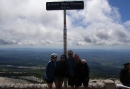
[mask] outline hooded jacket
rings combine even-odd
[[[56,62],[51,61],[50,60],[46,66],[45,75],[45,79],[50,80],[52,80],[54,77],[56,66]]]

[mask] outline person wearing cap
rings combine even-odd
[[[130,87],[130,63],[128,62],[129,63],[125,63],[123,68],[121,69],[119,78],[120,78],[121,83],[126,86]]]
[[[68,85],[71,86],[71,89],[74,89],[74,62],[75,64],[73,56],[73,51],[72,50],[68,50],[68,54],[67,63],[69,67],[68,70]]]
[[[51,56],[51,60],[47,63],[45,71],[45,76],[44,77],[47,83],[48,87],[48,89],[52,89],[52,85],[53,83],[54,77],[56,66],[57,54],[56,53],[52,53]]]
[[[54,82],[56,86],[56,89],[62,89],[62,86],[64,78],[68,70],[68,66],[66,60],[66,56],[67,55],[63,54],[60,56],[60,60],[56,62],[56,68],[54,78]]]
[[[90,70],[87,63],[85,59],[82,59],[81,62],[81,68],[80,72],[81,76],[80,74],[81,78],[81,84],[83,84],[85,88],[86,89],[88,89],[89,78]]]
[[[74,65],[74,76],[75,82],[74,80],[75,89],[79,89],[79,88],[82,84],[82,82],[85,88],[86,89],[88,89],[89,75],[89,68],[87,64],[85,59],[81,60],[78,54],[75,54],[74,57],[75,64]]]

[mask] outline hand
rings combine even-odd
[[[85,58],[84,60],[83,58],[81,61],[82,64],[85,64],[86,62]]]

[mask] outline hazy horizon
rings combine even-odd
[[[87,62],[90,68],[91,72],[91,76],[96,77],[94,76],[111,77],[118,77],[119,72],[121,68],[122,68],[124,63],[129,62],[130,56],[130,50],[126,49],[127,50],[121,49],[72,49],[74,53],[75,54],[79,54],[80,58],[82,59],[86,59]],[[9,48],[3,48],[1,49],[0,50],[0,65],[9,65],[26,66],[36,66],[40,65],[45,66],[50,59],[50,55],[53,53],[59,54],[57,60],[60,60],[60,55],[63,54],[63,49],[57,49],[33,48]]]

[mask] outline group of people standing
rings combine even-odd
[[[55,53],[51,54],[51,60],[47,63],[45,71],[45,75],[44,77],[48,86],[48,89],[52,89],[52,85],[54,81],[56,88],[57,89],[62,89],[62,85],[65,78],[66,79],[68,80],[68,85],[71,86],[71,89],[79,89],[79,87],[83,84],[85,88],[86,89],[88,89],[89,75],[90,71],[86,61],[85,59],[80,59],[79,55],[77,54],[73,55],[73,51],[71,50],[70,50],[67,52],[68,56],[67,56],[64,54],[63,53],[60,57],[60,60],[57,60],[57,54]],[[124,66],[125,67],[121,69],[119,78],[120,78],[121,83],[126,86],[129,86],[130,88],[130,63],[125,63]]]
[[[65,77],[66,78],[68,79],[68,85],[71,86],[71,89],[79,89],[79,87],[83,84],[85,88],[86,89],[88,89],[89,76],[89,72],[90,72],[89,68],[85,59],[83,59],[81,60],[78,54],[73,55],[73,51],[71,50],[69,50],[67,54],[68,54],[68,58],[65,54],[63,54],[60,56],[60,60],[57,61],[57,54],[54,54],[56,53],[51,54],[51,60],[47,63],[45,73],[45,79],[47,83],[48,87],[48,89],[52,89],[52,86],[53,82],[55,83],[56,87],[56,89],[62,89],[62,85]]]

